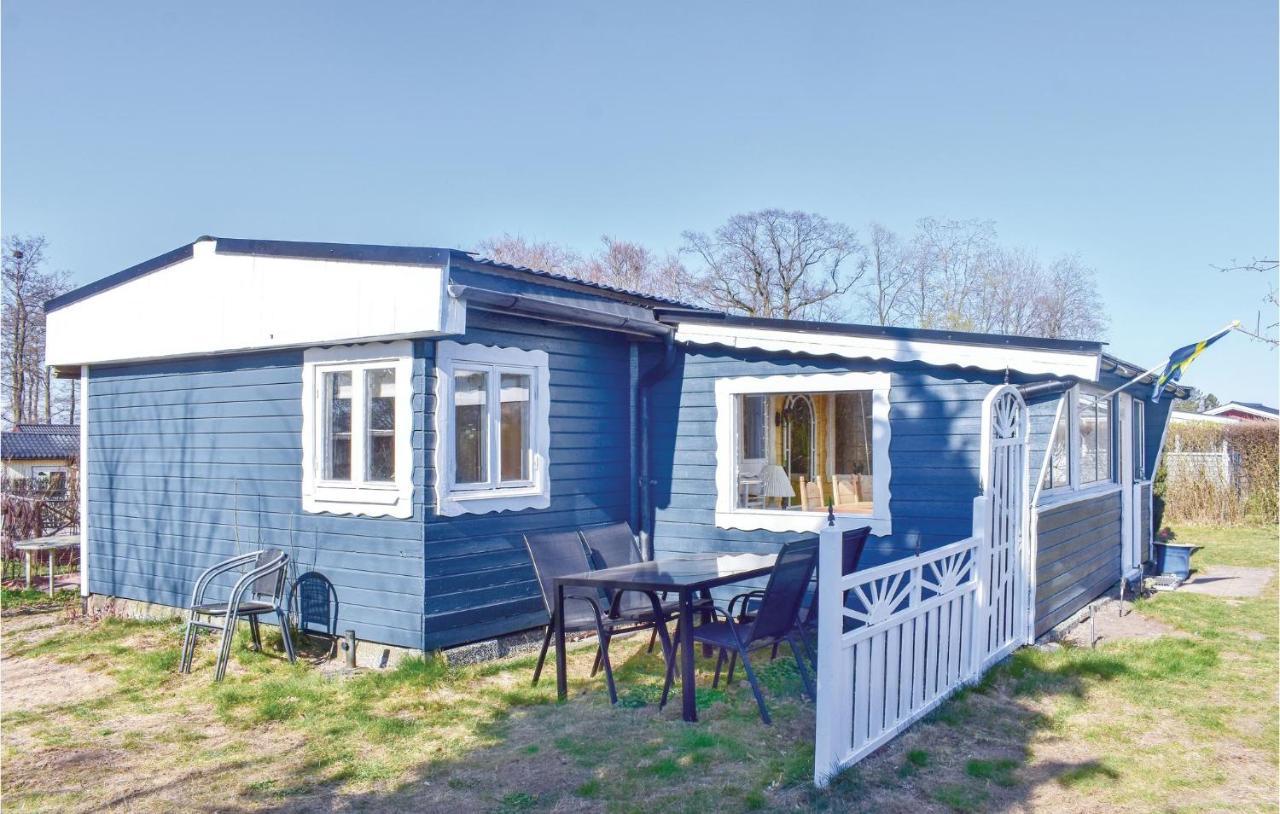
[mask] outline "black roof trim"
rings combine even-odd
[[[193,242],[75,289],[45,302],[44,307],[46,313],[66,306],[136,278],[192,257],[194,250]]]
[[[326,259],[416,265],[447,265],[450,255],[450,250],[430,247],[416,247],[370,244],[355,244],[228,238],[213,238],[216,242],[216,253],[315,259]]]
[[[545,281],[550,281],[580,290],[585,287],[596,293],[602,292],[615,295],[617,299],[621,299],[635,304],[643,304],[651,307],[714,314],[718,313],[704,308],[664,297],[585,280],[567,275],[497,261],[472,252],[452,250],[454,259],[476,271],[485,272],[512,272],[522,276],[533,275]]]
[[[1113,372],[1131,379],[1142,373],[1145,369],[1109,354],[1103,354],[1102,359],[1103,363],[1112,366],[1104,372]],[[1194,389],[1194,387],[1173,382],[1165,384],[1162,392],[1169,393],[1180,399],[1188,398]],[[1146,385],[1153,384],[1156,380],[1156,374],[1148,374],[1135,384]]]
[[[860,324],[777,319],[706,313],[679,313],[663,311],[659,317],[669,322],[722,323],[732,325],[824,334],[848,335],[905,340],[916,340],[988,346],[1002,346],[1070,352],[1099,353],[1105,344],[1099,342],[1076,340],[1068,340],[954,331],[864,325]]]

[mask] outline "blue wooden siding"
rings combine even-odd
[[[258,353],[176,362],[148,363],[91,369],[89,391],[89,571],[91,592],[185,608],[199,572],[221,559],[262,547],[278,547],[292,554],[297,573],[318,570],[334,583],[339,601],[339,630],[354,628],[360,638],[409,647],[422,647],[424,428],[424,343],[418,342],[414,371],[415,412],[413,440],[417,502],[413,519],[361,518],[301,512],[301,351]]]
[[[430,511],[435,499],[435,472],[428,473],[426,537],[426,646],[432,648],[472,641],[545,624],[546,615],[521,534],[527,531],[576,528],[595,523],[628,520],[630,509],[632,452],[629,399],[630,347],[627,339],[602,331],[473,311],[468,313],[468,330],[460,342],[546,351],[549,357],[551,400],[550,482],[552,503],[548,509],[444,517]],[[428,461],[432,462],[437,439],[429,432],[426,441]],[[428,397],[428,428],[434,428],[434,397]],[[427,393],[434,393],[434,369],[429,367]]]
[[[1035,632],[1038,636],[1069,617],[1118,581],[1121,575],[1121,495],[1118,491],[1106,495],[1039,510]]]
[[[715,379],[723,377],[846,371],[891,371],[890,439],[892,535],[873,538],[863,557],[866,567],[963,539],[972,533],[972,500],[979,492],[979,466],[983,399],[1004,376],[969,370],[945,370],[918,365],[811,358],[737,350],[706,348],[680,355],[673,371],[654,387],[651,415],[655,440],[652,450],[654,473],[671,472],[670,484],[660,483],[655,492],[655,548],[658,555],[720,550],[767,553],[797,534],[723,529],[715,527]],[[1056,402],[1032,404],[1030,451],[1032,477],[1038,472]]]

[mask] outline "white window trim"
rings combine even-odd
[[[873,509],[871,515],[836,514],[836,525],[844,530],[869,525],[876,536],[892,534],[890,507],[891,463],[889,453],[890,431],[889,417],[891,373],[846,372],[722,378],[716,380],[716,486],[715,523],[717,527],[747,531],[804,532],[820,530],[826,522],[827,513],[774,509],[745,509],[737,507],[737,490],[735,482],[738,444],[736,397],[743,394],[810,393],[860,391],[872,391],[872,435]]]
[[[412,385],[413,350],[411,340],[309,349],[304,352],[302,401],[303,422],[302,433],[302,493],[303,511],[311,513],[330,513],[377,517],[410,518],[413,512]],[[395,473],[393,482],[326,481],[321,475],[323,440],[324,395],[319,385],[322,373],[328,370],[375,368],[392,367],[395,371]],[[352,465],[362,467],[364,458],[364,435],[355,417],[364,413],[363,397],[353,401]]]
[[[496,347],[439,340],[436,350],[435,434],[436,512],[443,516],[548,508],[550,504],[549,450],[550,444],[549,414],[550,410],[549,359],[546,351]],[[533,452],[531,464],[531,481],[526,485],[468,490],[453,483],[456,460],[453,430],[453,375],[455,367],[467,368],[467,364],[509,366],[531,369],[533,390],[530,420],[531,447]]]
[[[1081,457],[1082,439],[1080,434],[1079,399],[1082,394],[1105,395],[1103,390],[1095,388],[1083,388],[1079,385],[1075,385],[1063,394],[1053,427],[1050,432],[1040,479],[1037,485],[1039,492],[1038,506],[1048,506],[1059,505],[1079,499],[1088,499],[1119,491],[1121,486],[1117,477],[1117,448],[1115,428],[1118,416],[1118,406],[1114,397],[1110,398],[1109,427],[1111,438],[1110,462],[1112,475],[1107,479],[1085,483],[1081,479]],[[1043,488],[1052,450],[1052,439],[1060,421],[1068,421],[1069,483],[1051,488]]]

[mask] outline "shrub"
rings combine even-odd
[[[1268,420],[1229,425],[1213,424],[1187,424],[1171,426],[1166,444],[1161,469],[1156,476],[1156,490],[1165,505],[1161,522],[1216,523],[1235,524],[1247,522],[1272,524],[1279,520],[1278,499],[1280,492],[1280,424]]]

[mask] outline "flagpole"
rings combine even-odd
[[[1167,358],[1152,368],[1139,374],[1125,383],[1109,392],[1100,398],[1107,399],[1139,381],[1149,375],[1153,374],[1165,367],[1169,360]],[[1214,333],[1204,341],[1210,341],[1230,331],[1239,327],[1241,323],[1237,319],[1233,321],[1218,331]]]

